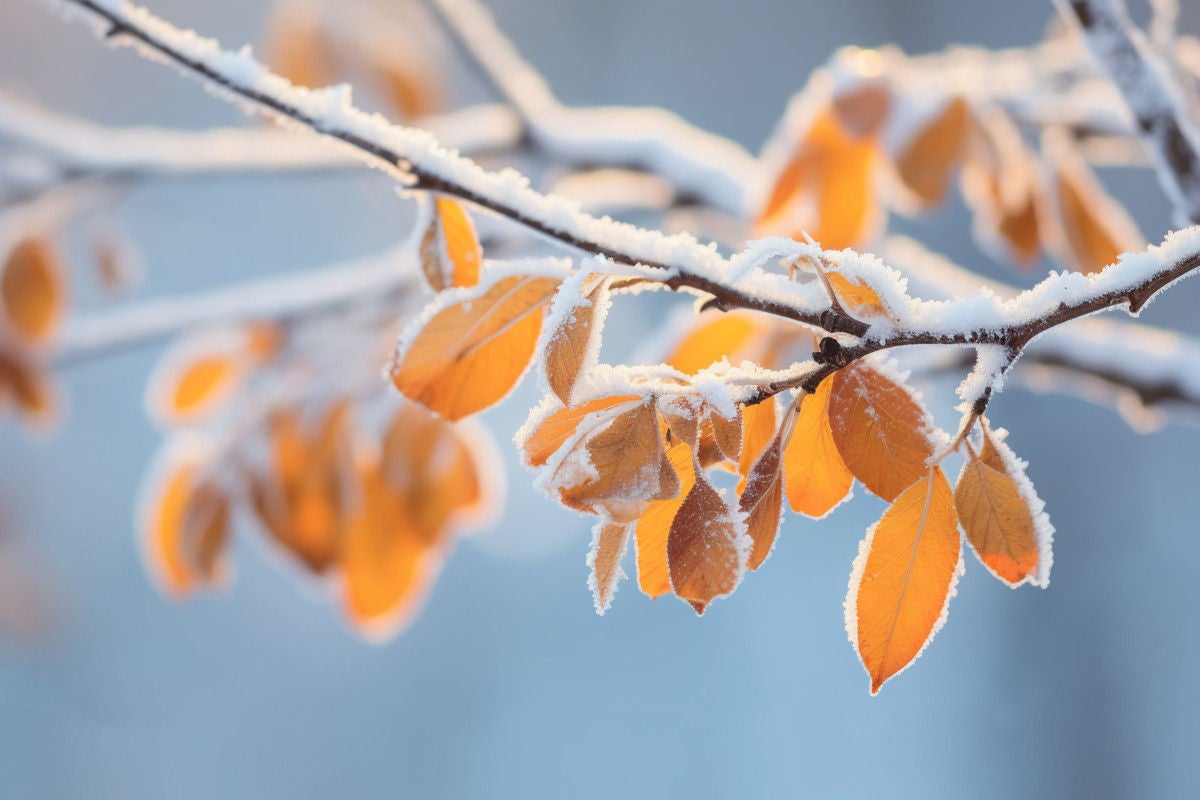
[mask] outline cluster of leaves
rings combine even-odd
[[[537,354],[549,392],[516,438],[524,461],[538,472],[537,484],[565,507],[597,517],[589,565],[597,609],[603,613],[612,601],[629,539],[635,540],[638,587],[651,598],[673,593],[702,614],[713,600],[732,593],[746,572],[758,569],[770,554],[781,525],[784,497],[794,512],[820,520],[850,496],[854,480],[892,505],[864,540],[847,601],[847,626],[872,680],[872,691],[914,659],[939,626],[960,569],[959,525],[982,563],[1008,585],[1045,584],[1048,577],[1050,528],[1016,458],[980,417],[976,443],[964,435],[951,445],[963,449],[967,460],[953,493],[938,463],[953,449],[933,426],[917,397],[886,364],[858,362],[838,371],[811,395],[802,393],[781,413],[775,396],[755,405],[723,404],[704,384],[709,368],[734,356],[774,364],[813,340],[804,327],[745,312],[702,315],[651,381],[631,381],[613,394],[580,377],[598,371],[597,352],[612,294],[629,281],[618,275],[583,271],[565,280],[543,275],[503,275],[472,290],[453,292],[414,326],[392,369],[398,389],[451,420],[484,410],[507,395]],[[738,477],[733,498],[713,480],[721,471]]]
[[[403,627],[423,600],[453,544],[455,533],[478,522],[492,503],[485,479],[486,436],[450,425],[416,404],[392,398],[359,400],[335,393],[302,405],[272,393],[272,387],[290,379],[278,369],[284,332],[261,324],[202,334],[179,344],[165,356],[150,385],[151,411],[172,433],[148,484],[141,526],[147,566],[167,593],[177,596],[227,580],[234,511],[241,507],[292,566],[327,583],[340,599],[350,621],[368,638],[385,638]],[[224,409],[240,412],[233,438],[210,435],[203,426]],[[262,411],[246,414],[258,403]]]
[[[956,174],[963,198],[975,215],[975,234],[984,247],[1020,265],[1032,265],[1043,251],[1080,272],[1092,273],[1115,261],[1119,253],[1140,251],[1146,244],[1131,218],[1106,192],[1063,129],[1046,128],[1037,152],[1026,143],[1010,114],[999,105],[940,87],[928,76],[914,87],[912,71],[901,68],[895,53],[852,48],[839,53],[828,73],[815,78],[777,147],[777,172],[755,224],[758,233],[801,237],[803,231],[830,250],[869,243],[878,233],[888,207],[907,213],[921,212],[942,203]]]

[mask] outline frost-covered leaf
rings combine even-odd
[[[756,570],[770,554],[782,520],[782,502],[781,441],[777,436],[763,451],[753,466],[739,500],[740,511],[745,515],[747,533],[752,541],[752,545],[747,564],[749,570]]]
[[[864,82],[850,90],[841,92],[834,98],[833,109],[839,123],[851,135],[857,137],[868,137],[877,134],[886,119],[892,103],[892,91],[885,81],[875,80]]]
[[[955,501],[957,513],[968,541],[983,564],[998,578],[1012,586],[1023,584],[1037,570],[1038,550],[1034,534],[1032,516],[1014,481],[1005,473],[982,461],[973,448],[969,446],[968,454],[955,489]]]
[[[589,415],[624,403],[641,402],[639,397],[631,395],[619,395],[594,399],[575,407],[555,408],[540,419],[533,418],[518,436],[517,443],[526,463],[532,467],[542,466],[576,433],[580,426]]]
[[[830,427],[834,441],[846,467],[869,491],[890,502],[927,472],[926,462],[933,453],[927,434],[929,425],[926,413],[907,388],[870,366],[857,363],[840,370],[834,375],[829,404]]]
[[[199,333],[185,338],[174,344],[160,359],[147,385],[146,402],[149,413],[162,424],[173,425],[193,423],[212,414],[229,403],[244,383],[253,366],[270,358],[279,345],[277,331],[261,326],[248,326]]]
[[[587,562],[590,569],[589,586],[592,590],[597,613],[602,615],[610,607],[619,579],[622,575],[620,563],[626,553],[632,522],[618,523],[601,518],[593,528],[593,541]]]
[[[887,314],[887,308],[876,291],[869,286],[846,277],[834,271],[828,271],[826,276],[842,304],[849,311],[857,316],[878,316]]]
[[[1044,236],[1042,219],[1046,202],[1034,159],[1024,143],[1015,123],[1005,113],[993,108],[983,120],[972,119],[969,145],[965,153],[961,179],[964,198],[975,214],[974,234],[982,245],[1020,266],[1031,266],[1041,252]]]
[[[710,407],[708,417],[712,425],[714,442],[723,455],[732,461],[738,461],[740,454],[743,435],[742,431],[743,425],[742,409],[739,405],[733,417],[727,417]]]
[[[828,379],[818,385],[816,392],[803,398],[789,439],[783,452],[784,483],[789,505],[792,510],[817,519],[822,518],[850,496],[853,476],[840,455],[830,426],[829,405],[834,380]]]
[[[855,561],[846,602],[846,624],[848,633],[871,680],[870,689],[874,695],[886,681],[907,667],[918,657],[944,621],[961,565],[960,540],[952,492],[940,468],[935,467],[904,491],[866,535]]]
[[[448,288],[475,286],[479,281],[482,252],[475,229],[468,214],[460,203],[449,198],[439,196],[433,202],[432,210],[420,244],[420,256],[423,273],[433,291],[441,291]]]
[[[428,72],[419,68],[414,64],[394,58],[376,59],[372,65],[375,76],[395,111],[405,120],[414,120],[432,113],[441,105],[441,93]]]
[[[970,120],[970,111],[966,101],[959,95],[950,98],[916,129],[903,145],[895,159],[897,174],[904,185],[923,206],[936,205],[943,200],[952,175],[965,149]]]
[[[738,473],[743,477],[737,488],[739,494],[744,491],[745,483],[752,467],[762,453],[775,437],[778,424],[776,398],[772,396],[757,404],[743,407],[743,421],[742,430],[743,438],[740,450]]]
[[[29,341],[39,343],[49,338],[60,322],[65,304],[65,276],[60,255],[51,240],[39,237],[23,239],[15,246],[0,269],[0,297],[7,320],[17,333]]]
[[[692,487],[677,511],[671,524],[667,542],[667,560],[672,591],[701,614],[714,599],[730,594],[736,587],[745,568],[746,555],[742,540],[746,524],[740,513],[729,507],[722,494],[705,479],[702,473],[697,473]]]
[[[695,484],[695,459],[691,447],[683,441],[673,445],[667,452],[669,463],[678,477],[680,490],[677,496],[651,503],[637,520],[635,528],[636,552],[639,588],[653,599],[672,591],[667,556],[668,539],[675,516]]]
[[[299,86],[318,88],[330,85],[337,80],[337,54],[320,21],[304,8],[291,4],[279,11],[272,19],[267,33],[266,60],[274,73]]]
[[[628,521],[638,518],[648,502],[674,497],[679,491],[678,479],[668,464],[653,403],[638,403],[612,416],[608,424],[583,440],[575,453],[568,454],[555,471],[557,480],[553,482],[561,502],[571,508],[590,513],[597,513],[602,509],[616,521]]]
[[[564,405],[571,405],[572,393],[579,375],[591,369],[597,363],[603,324],[610,303],[608,283],[604,278],[584,283],[585,294],[581,297],[574,294],[575,286],[570,281],[559,288],[551,314],[552,328],[545,343],[543,364],[547,381],[551,389]]]
[[[545,308],[559,283],[557,279],[539,276],[511,276],[501,279],[475,296],[446,304],[423,324],[403,349],[391,371],[392,382],[405,395],[420,402],[447,419],[457,420],[489,407],[505,397],[527,369],[539,337]]]

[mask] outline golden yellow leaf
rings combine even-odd
[[[1082,174],[1086,168],[1080,163],[1072,169],[1059,169],[1054,177],[1059,219],[1066,246],[1065,255],[1076,270],[1086,273],[1094,273],[1115,262],[1122,252],[1137,252],[1143,245],[1140,235],[1136,234],[1131,222],[1093,176]]]
[[[520,448],[528,465],[532,467],[542,466],[570,438],[575,434],[583,421],[588,415],[623,403],[640,402],[640,397],[629,395],[620,395],[594,399],[575,407],[557,409],[538,422],[520,444]]]
[[[940,468],[934,468],[902,492],[862,542],[853,570],[846,605],[848,632],[870,677],[871,694],[876,694],[884,683],[915,660],[939,628],[944,618],[960,566],[960,540],[952,493]]]
[[[175,595],[185,594],[201,585],[216,583],[222,578],[229,525],[230,503],[225,491],[201,477],[199,464],[186,462],[174,467],[154,491],[143,534],[148,566],[166,591]]]
[[[478,284],[483,255],[473,223],[462,205],[453,199],[439,196],[434,201],[431,217],[421,241],[420,252],[423,273],[430,287],[437,292],[448,288],[473,286]]]
[[[19,334],[32,342],[42,342],[51,336],[60,321],[65,303],[65,279],[61,259],[53,243],[45,238],[25,238],[15,246],[0,270],[0,298],[9,321]]]
[[[342,568],[346,609],[351,620],[361,631],[373,638],[387,637],[408,622],[427,593],[440,566],[442,557],[439,547],[430,545],[414,527],[407,513],[404,499],[389,487],[377,464],[367,463],[359,468],[360,501],[347,519],[340,563]]]
[[[685,336],[665,362],[669,366],[688,374],[695,374],[727,357],[734,364],[746,357],[743,353],[761,331],[759,322],[750,312],[736,311],[727,313],[715,312],[701,314],[697,319],[695,325]]]
[[[608,303],[608,286],[606,280],[599,280],[585,295],[582,302],[575,306],[559,323],[548,339],[544,355],[544,371],[550,388],[564,405],[571,405],[572,391],[580,373],[589,367],[589,361],[594,361],[599,345],[599,339]]]
[[[618,580],[621,574],[620,563],[626,551],[632,523],[618,523],[602,519],[594,526],[592,549],[588,558],[588,565],[591,570],[589,584],[593,592],[595,606],[598,613],[602,614],[610,607]]]
[[[695,483],[695,459],[691,447],[683,441],[673,445],[667,452],[669,462],[679,479],[680,493],[676,496],[651,503],[637,520],[635,527],[636,554],[639,588],[653,599],[672,591],[668,566],[667,551],[668,540],[673,522],[679,509]]]
[[[832,436],[846,467],[869,491],[890,502],[927,472],[926,462],[933,454],[927,435],[928,424],[925,412],[906,388],[867,365],[856,363],[840,370],[833,377],[828,411]]]
[[[701,614],[712,600],[730,594],[738,584],[745,565],[738,539],[744,523],[715,488],[699,472],[691,489],[678,509],[671,524],[667,542],[667,560],[672,591]]]
[[[781,441],[777,436],[755,462],[740,497],[739,507],[746,519],[747,533],[753,542],[747,565],[750,570],[757,570],[771,552],[781,522],[782,506]]]
[[[852,136],[841,124],[834,109],[830,107],[817,117],[791,160],[782,171],[756,224],[757,235],[778,234],[798,236],[804,231],[828,250],[855,246],[870,237],[881,218],[881,209],[874,189],[880,149],[874,136]]]
[[[791,434],[783,453],[784,484],[791,509],[815,519],[823,518],[850,495],[853,479],[838,450],[830,425],[829,406],[834,379],[827,379],[819,384],[815,393],[803,397]]]
[[[450,304],[438,312],[416,333],[392,368],[391,377],[396,387],[405,395],[420,402],[447,419],[456,420],[490,407],[507,395],[526,370],[539,338],[544,309],[560,281],[548,277],[511,276],[498,281],[475,298]]]
[[[842,304],[852,313],[859,316],[871,316],[886,315],[887,311],[886,307],[875,290],[868,286],[846,277],[834,271],[827,271],[826,276]]]
[[[896,159],[896,168],[900,179],[922,205],[935,205],[943,200],[951,177],[960,160],[966,146],[970,120],[970,111],[965,99],[959,95],[949,99],[944,106],[913,135]]]

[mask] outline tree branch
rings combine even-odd
[[[1123,10],[1112,0],[1054,0],[1063,16],[1076,24],[1081,31],[1093,56],[1120,91],[1135,120],[1141,140],[1155,157],[1161,183],[1182,217],[1193,223],[1200,223],[1200,137],[1189,120],[1182,101],[1166,70],[1152,53]]]

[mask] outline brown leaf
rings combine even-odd
[[[846,605],[847,630],[871,679],[871,694],[877,693],[883,683],[905,668],[918,657],[943,622],[960,568],[960,541],[952,493],[940,468],[935,468],[901,493],[862,542],[852,573]]]
[[[753,543],[747,566],[752,570],[757,570],[770,553],[782,520],[781,441],[777,436],[755,462],[740,498],[739,507],[746,519],[747,532]]]
[[[676,513],[671,525],[667,542],[667,561],[672,592],[691,604],[700,615],[715,598],[730,594],[737,586],[745,566],[745,555],[738,540],[745,525],[740,513],[731,509],[719,492],[698,472],[694,484]]]
[[[60,322],[65,304],[65,277],[61,259],[53,243],[46,238],[32,237],[20,241],[11,252],[0,271],[0,299],[9,322],[21,336],[32,342],[43,343],[51,336]]]
[[[6,352],[0,349],[0,412],[5,404],[5,400],[10,397],[15,401],[18,412],[29,421],[40,424],[51,422],[55,415],[55,399],[47,377],[38,366],[15,352]]]
[[[490,407],[506,396],[527,369],[539,337],[544,309],[560,281],[548,277],[512,276],[498,281],[474,298],[449,304],[437,313],[415,334],[399,356],[391,371],[392,382],[405,395],[420,402],[447,419],[456,420]]]
[[[891,108],[892,91],[885,81],[874,80],[865,82],[851,90],[838,94],[833,100],[833,109],[841,126],[852,136],[860,138],[873,136],[878,133]]]
[[[679,492],[679,483],[672,470],[665,468],[666,459],[654,404],[640,403],[614,416],[610,423],[582,442],[587,458],[588,473],[582,481],[572,480],[581,467],[573,463],[562,462],[551,485],[557,486],[560,500],[565,506],[589,513],[595,513],[602,509],[616,522],[631,521],[639,516],[649,502],[673,497]]]
[[[830,430],[845,466],[870,491],[885,500],[892,501],[906,488],[921,478],[927,471],[926,463],[933,453],[927,437],[928,424],[926,413],[906,388],[865,364],[857,363],[840,370],[834,375],[829,405]]]
[[[592,590],[597,613],[603,615],[610,606],[615,593],[618,580],[622,574],[620,563],[626,552],[629,536],[633,523],[616,523],[602,518],[594,525],[592,548],[588,558],[588,565],[591,570],[589,585]]]
[[[739,460],[742,442],[742,429],[743,423],[741,406],[738,406],[734,417],[726,417],[720,414],[716,409],[710,408],[708,418],[711,421],[715,443],[720,450],[728,459],[735,461]]]
[[[572,393],[579,374],[595,364],[604,319],[609,303],[608,297],[609,293],[607,280],[600,279],[584,296],[582,302],[576,305],[562,319],[547,340],[544,356],[544,369],[549,386],[564,405],[571,405]]]
[[[752,467],[761,454],[775,437],[778,424],[776,403],[776,398],[773,396],[757,404],[743,407],[743,439],[740,451],[738,471],[742,478],[737,488],[739,494],[743,492],[746,481]]]

